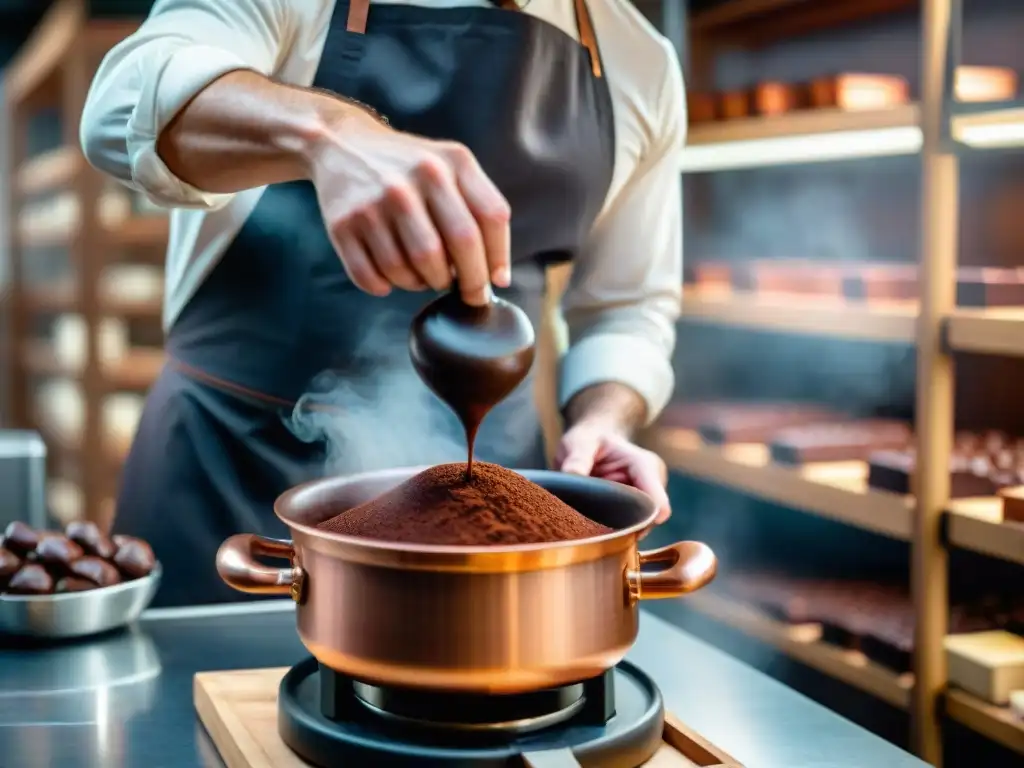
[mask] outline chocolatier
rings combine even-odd
[[[454,289],[466,306],[484,311],[493,297],[516,304],[536,329],[545,324],[550,266],[574,267],[561,301],[573,333],[559,367],[558,404],[572,422],[608,414],[607,430],[638,427],[661,408],[675,377],[670,363],[682,280],[679,153],[686,136],[685,98],[674,50],[659,32],[623,0],[381,2],[366,0],[163,0],[98,71],[92,88],[82,76],[82,147],[89,165],[173,212],[167,257],[164,322],[168,363],[148,391],[146,409],[123,470],[111,531],[151,542],[164,572],[155,608],[242,600],[219,579],[216,552],[227,537],[249,531],[277,539],[286,533],[272,511],[275,500],[306,480],[449,461],[451,415],[444,404],[422,395],[409,355],[409,329],[426,303]],[[510,468],[539,469],[548,464],[536,390],[526,381],[501,401],[500,412],[471,436],[475,457]],[[141,126],[143,103],[155,123]],[[359,126],[337,141],[342,124]],[[464,351],[490,356],[490,346]],[[473,383],[463,375],[445,384]],[[635,451],[630,460],[654,462]]]

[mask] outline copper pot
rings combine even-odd
[[[654,503],[646,494],[616,483],[547,471],[522,471],[524,475],[596,521],[615,529],[612,533],[586,540],[529,545],[477,547],[400,544],[338,535],[314,528],[318,523],[381,494],[420,471],[408,468],[314,481],[286,492],[275,503],[275,513],[292,531],[291,543],[243,533],[225,540],[217,555],[217,570],[227,584],[245,593],[288,594],[297,602],[297,628],[304,645],[323,665],[371,684],[478,693],[514,693],[567,684],[596,676],[622,659],[638,634],[638,600],[676,597],[702,587],[714,577],[717,558],[705,544],[687,541],[647,552],[638,552],[637,541],[657,516]],[[291,566],[277,569],[257,562],[256,557],[289,558]]]

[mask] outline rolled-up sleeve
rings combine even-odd
[[[685,95],[676,56],[669,48],[656,121],[648,148],[635,170],[596,224],[586,249],[576,261],[562,307],[571,343],[560,367],[559,398],[562,408],[582,389],[599,383],[616,382],[631,387],[646,400],[648,421],[653,421],[670,399],[675,382],[671,359],[675,343],[675,325],[680,312],[682,277],[682,211],[680,161],[686,130]]]
[[[81,120],[80,139],[87,160],[98,169],[141,192],[157,205],[213,209],[224,205],[232,196],[205,192],[174,176],[157,154],[157,140],[162,130],[202,89],[228,72],[245,69],[272,75],[289,35],[288,0],[158,0],[142,27],[111,50],[103,60],[91,86]]]

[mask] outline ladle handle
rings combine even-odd
[[[669,545],[655,550],[638,552],[639,569],[627,571],[626,575],[630,595],[637,600],[674,598],[695,591],[712,581],[717,571],[717,558],[708,546],[699,542],[687,541]],[[643,565],[666,564],[665,568],[655,571],[643,572]]]
[[[252,534],[237,534],[224,541],[218,550],[216,558],[217,571],[224,582],[237,591],[258,594],[289,594],[297,602],[301,601],[304,582],[304,571],[294,563],[294,548],[292,542],[264,537]],[[259,557],[288,559],[292,566],[285,568],[276,568],[262,564],[255,559]]]

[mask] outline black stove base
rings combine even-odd
[[[387,720],[359,703],[339,708],[333,720],[322,714],[321,679],[316,659],[310,658],[293,667],[284,677],[279,690],[278,725],[283,741],[298,755],[319,768],[343,768],[362,765],[378,768],[509,768],[522,753],[569,748],[583,768],[638,768],[656,752],[662,741],[664,713],[661,695],[654,683],[634,665],[624,661],[614,669],[614,716],[602,726],[582,714],[545,729],[523,734],[476,734],[430,731]]]

